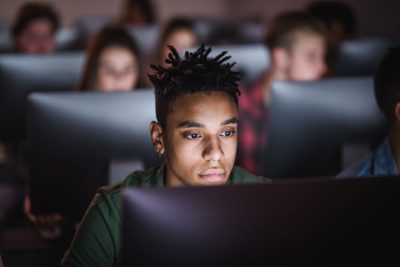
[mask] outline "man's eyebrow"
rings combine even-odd
[[[205,128],[205,125],[201,123],[193,121],[187,120],[189,121],[184,121],[180,123],[177,127],[178,128]],[[226,120],[221,123],[220,125],[223,126],[230,124],[238,124],[238,120],[239,121],[236,117],[232,117],[232,118]]]
[[[184,121],[180,123],[177,127],[178,128],[205,128],[205,125],[194,121]]]
[[[234,117],[231,118],[226,120],[221,123],[221,126],[224,126],[230,124],[238,124],[239,121],[238,118]]]

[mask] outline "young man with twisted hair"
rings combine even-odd
[[[124,188],[131,187],[169,187],[230,184],[263,181],[263,177],[256,177],[239,168],[234,166],[237,144],[238,112],[238,89],[239,73],[232,71],[233,64],[227,63],[229,57],[225,52],[214,58],[210,57],[211,48],[206,49],[203,44],[196,52],[192,53],[187,52],[182,60],[174,48],[170,46],[171,52],[166,60],[168,67],[152,66],[156,72],[149,76],[155,88],[157,122],[153,121],[150,125],[150,133],[155,152],[164,157],[164,163],[144,171],[137,171],[128,176],[122,183],[112,188],[103,188],[99,190],[84,217],[75,238],[63,259],[62,266],[95,266],[99,267],[112,266],[118,266],[120,259],[121,211],[121,193]]]

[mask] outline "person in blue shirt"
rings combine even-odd
[[[374,78],[374,90],[377,103],[380,109],[384,115],[388,125],[389,130],[387,136],[380,146],[373,151],[363,160],[348,168],[338,175],[338,177],[371,176],[395,176],[399,174],[400,158],[400,77],[399,73],[400,67],[400,46],[396,46],[389,51],[382,60]]]

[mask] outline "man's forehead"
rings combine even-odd
[[[191,121],[205,125],[210,124],[221,124],[225,121],[234,118],[238,119],[238,113],[236,105],[228,94],[221,92],[211,94],[199,93],[191,94],[187,94],[177,99],[171,107],[171,111],[167,119],[169,121],[173,120],[175,125],[178,125],[187,121]]]
[[[171,104],[171,113],[181,112],[182,110],[187,111],[195,112],[200,109],[203,112],[207,111],[211,111],[219,109],[219,110],[223,109],[230,110],[230,109],[237,110],[236,105],[231,96],[224,92],[208,92],[204,93],[200,92],[198,93],[188,93],[180,96],[175,99]],[[235,106],[235,109],[231,108]]]

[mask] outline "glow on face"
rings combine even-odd
[[[234,165],[237,146],[237,133],[238,113],[236,105],[228,94],[221,92],[214,92],[209,94],[204,93],[186,94],[177,98],[173,105],[173,111],[167,116],[167,123],[163,138],[164,142],[167,184],[172,186],[189,185],[205,185],[224,184],[227,180]]]
[[[325,56],[326,51],[324,38],[318,35],[304,32],[301,32],[296,35],[295,39],[294,44],[288,53],[289,53],[289,62],[287,72],[287,76],[288,80],[300,81],[315,80],[321,78],[326,71]]]

